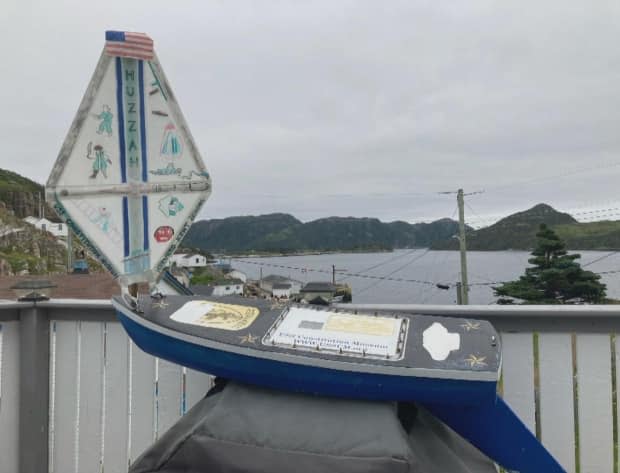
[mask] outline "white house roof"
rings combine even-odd
[[[52,222],[45,218],[38,218],[33,216],[29,216],[22,219],[25,221],[29,223],[34,225],[37,224],[54,225],[54,222]]]
[[[271,287],[274,289],[291,289],[291,284],[287,283],[276,283]]]

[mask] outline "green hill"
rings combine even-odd
[[[456,222],[448,219],[442,219],[432,223],[410,224],[400,221],[385,223],[373,218],[335,217],[324,218],[304,223],[287,214],[270,214],[268,215],[241,217],[200,221],[193,224],[184,241],[182,246],[194,247],[213,252],[272,252],[287,253],[303,251],[345,251],[390,250],[394,248],[425,247],[434,241],[444,239],[456,233],[458,226]]]
[[[198,248],[209,251],[227,251],[234,252],[245,251],[249,249],[259,249],[262,245],[262,241],[270,235],[275,235],[282,231],[301,225],[300,221],[287,214],[274,213],[260,216],[239,216],[220,219],[204,220],[193,223],[181,246]]]
[[[592,250],[615,250],[620,249],[620,221],[602,221],[598,222],[577,223],[566,225],[560,225],[554,226],[554,229],[561,238],[567,243],[567,247],[571,249]]]
[[[467,235],[467,248],[472,251],[519,250],[529,250],[533,248],[535,243],[535,236],[540,224],[544,223],[555,230],[560,237],[565,240],[569,249],[574,250],[591,250],[620,249],[620,222],[603,221],[599,222],[579,223],[570,214],[559,212],[545,204],[539,204],[531,209],[511,215],[490,226],[474,231],[469,231]],[[431,245],[431,249],[444,250],[458,250],[458,240],[454,239],[440,240]]]

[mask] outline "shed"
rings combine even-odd
[[[284,298],[290,298],[291,294],[291,283],[274,283],[272,286],[272,293],[273,297]]]
[[[318,298],[328,302],[331,300],[336,292],[336,286],[330,282],[308,282],[300,291],[302,298],[308,302],[312,302]]]

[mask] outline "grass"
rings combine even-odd
[[[3,191],[43,192],[43,186],[20,175],[11,171],[3,169],[0,169],[0,193]]]
[[[40,258],[38,258],[29,254],[17,251],[8,252],[4,251],[0,253],[0,258],[5,259],[11,267],[11,271],[16,274],[27,269],[30,273],[36,273]]]
[[[570,224],[556,225],[554,228],[560,237],[564,239],[572,237],[599,236],[608,234],[614,232],[620,232],[620,222],[616,221],[597,221],[599,222],[594,222]]]

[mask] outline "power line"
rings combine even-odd
[[[353,273],[342,273],[346,276],[372,280],[398,282],[411,283],[432,286],[439,284],[444,284],[450,287],[456,287],[455,283],[436,282],[425,280],[405,278],[395,278],[389,277],[408,265],[420,259],[428,253],[431,249],[427,249],[423,254],[402,266],[401,268],[385,276],[377,276]],[[293,270],[303,272],[311,272],[331,274],[331,271],[311,268],[304,268],[291,266],[257,262],[239,259],[233,259],[241,263],[257,265],[262,266]],[[511,281],[490,281],[486,282],[475,282],[467,284],[469,287],[480,286],[493,286],[503,284]],[[620,273],[620,269],[604,271],[595,272],[596,274],[603,275]],[[584,266],[592,264],[597,260],[585,264]],[[620,251],[610,253],[607,257],[611,256],[614,253],[620,252]]]
[[[593,260],[581,266],[583,268],[587,267],[593,264],[603,260],[616,254],[620,251],[620,250],[616,250]]]
[[[528,185],[546,181],[546,180],[563,178],[588,172],[618,167],[620,166],[620,162],[609,163],[601,164],[597,166],[593,166],[573,169],[557,174],[536,177],[532,179],[528,179],[520,181],[516,181],[505,184],[488,186],[484,186],[485,191],[489,190],[493,191],[518,186]]]
[[[402,255],[397,255],[390,258],[386,260],[374,265],[359,271],[358,272],[357,274],[362,274],[367,273],[367,272],[389,263],[395,260],[403,258],[419,250],[418,248],[415,248]],[[343,281],[349,278],[349,276],[343,278],[341,278],[340,281]]]
[[[482,217],[472,208],[468,202],[465,202],[466,207],[473,213],[474,213],[474,215],[480,219],[482,219]]]
[[[620,220],[620,207],[616,208],[605,208],[573,213],[564,212],[577,219],[578,223],[587,223],[603,221],[611,221]],[[468,205],[469,210],[476,214],[478,218],[470,219],[466,222],[469,226],[474,227],[476,230],[490,226],[508,217],[483,217],[478,214]],[[524,221],[531,220],[541,220],[540,216],[523,216],[519,218]]]
[[[486,191],[483,189],[475,191],[474,191],[462,194],[465,196],[468,196],[480,194],[482,194]],[[436,193],[442,195],[454,195],[458,194],[458,191],[440,191]]]
[[[362,289],[356,292],[358,295],[373,287],[377,285],[384,280],[390,280],[389,277],[396,273],[400,271],[414,262],[424,257],[431,249],[427,249],[423,254],[418,256],[410,261],[399,267],[385,276],[381,279],[374,282]],[[434,285],[436,283],[431,283]]]
[[[387,276],[376,276],[364,274],[352,273],[341,273],[343,276],[360,278],[364,279],[379,280],[398,282],[403,282],[427,285],[436,285],[436,282],[418,279],[400,278],[394,278]],[[292,270],[302,272],[308,272],[332,274],[332,271],[310,268],[304,268],[285,265],[281,265],[272,263],[266,263],[251,261],[240,259],[233,259],[241,263]],[[424,254],[406,264],[409,264],[421,258],[431,250],[427,249]],[[394,274],[395,272],[389,274]]]
[[[509,283],[511,281],[488,281],[490,282],[470,283],[469,286],[491,286]],[[600,275],[615,274],[620,273],[620,269],[615,269],[617,270],[601,271],[597,271],[593,273]]]

